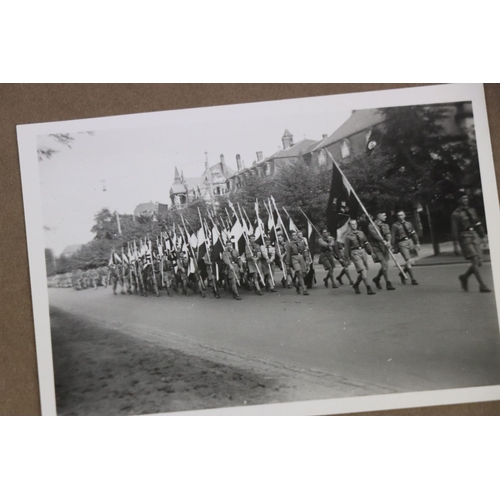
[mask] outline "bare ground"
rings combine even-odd
[[[332,384],[339,382],[326,379],[320,374],[287,373],[285,369],[256,361],[238,358],[227,361],[228,355],[220,351],[215,352],[201,351],[204,356],[193,355],[193,346],[185,346],[189,354],[149,338],[142,339],[140,332],[128,332],[106,327],[82,317],[51,307],[51,324],[57,406],[58,415],[138,415],[234,406],[253,405],[291,401],[299,399],[313,399],[332,396]]]

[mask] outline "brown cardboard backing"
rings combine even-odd
[[[39,415],[40,411],[33,320],[30,291],[28,262],[16,130],[16,125],[21,124],[88,118],[155,111],[324,95],[409,87],[415,84],[175,84],[4,84],[0,88],[0,350],[0,415]],[[420,408],[377,412],[372,415],[500,415],[500,401],[492,402]],[[500,158],[500,84],[486,84],[485,89],[494,159]],[[500,172],[500,167],[496,167],[497,184]]]

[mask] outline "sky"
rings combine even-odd
[[[183,170],[185,177],[197,177],[203,175],[206,150],[210,165],[217,163],[223,153],[227,165],[236,170],[236,154],[240,154],[247,167],[256,159],[256,151],[262,151],[265,158],[283,147],[281,139],[286,128],[291,132],[295,143],[303,139],[320,140],[323,134],[332,134],[350,115],[352,109],[342,109],[321,98],[315,98],[186,110],[150,114],[152,125],[146,125],[149,115],[142,115],[141,125],[130,127],[130,119],[125,128],[100,129],[96,126],[92,135],[71,131],[75,139],[70,149],[46,135],[38,137],[38,147],[50,147],[59,151],[53,157],[39,162],[45,241],[46,248],[51,248],[58,256],[67,245],[88,243],[94,236],[90,230],[94,222],[94,216],[103,206],[119,213],[131,214],[139,203],[152,202],[170,203],[169,191],[174,179],[174,169]],[[92,124],[100,123],[98,118]]]

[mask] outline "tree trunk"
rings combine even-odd
[[[431,237],[433,247],[434,255],[436,256],[440,254],[440,250],[439,243],[436,237],[434,229],[432,224],[432,220],[430,211],[429,206],[430,205],[426,204],[426,213],[428,221],[429,229]]]

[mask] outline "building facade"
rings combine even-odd
[[[322,141],[316,141],[308,139],[304,139],[294,144],[292,133],[285,129],[282,139],[283,148],[268,157],[264,157],[263,152],[259,150],[256,154],[257,158],[250,167],[243,167],[241,160],[240,155],[236,155],[237,170],[235,174],[227,179],[226,187],[227,191],[232,192],[236,191],[245,185],[245,182],[252,177],[272,179],[280,169],[297,161],[304,158],[307,153],[313,150],[316,145]]]
[[[221,154],[219,162],[208,168],[208,162],[206,162],[204,172],[198,177],[185,178],[183,172],[179,173],[179,170],[175,167],[174,181],[170,189],[169,194],[172,206],[179,208],[197,199],[203,199],[209,202],[213,197],[224,195],[227,191],[227,181],[236,171],[227,165],[223,154]]]

